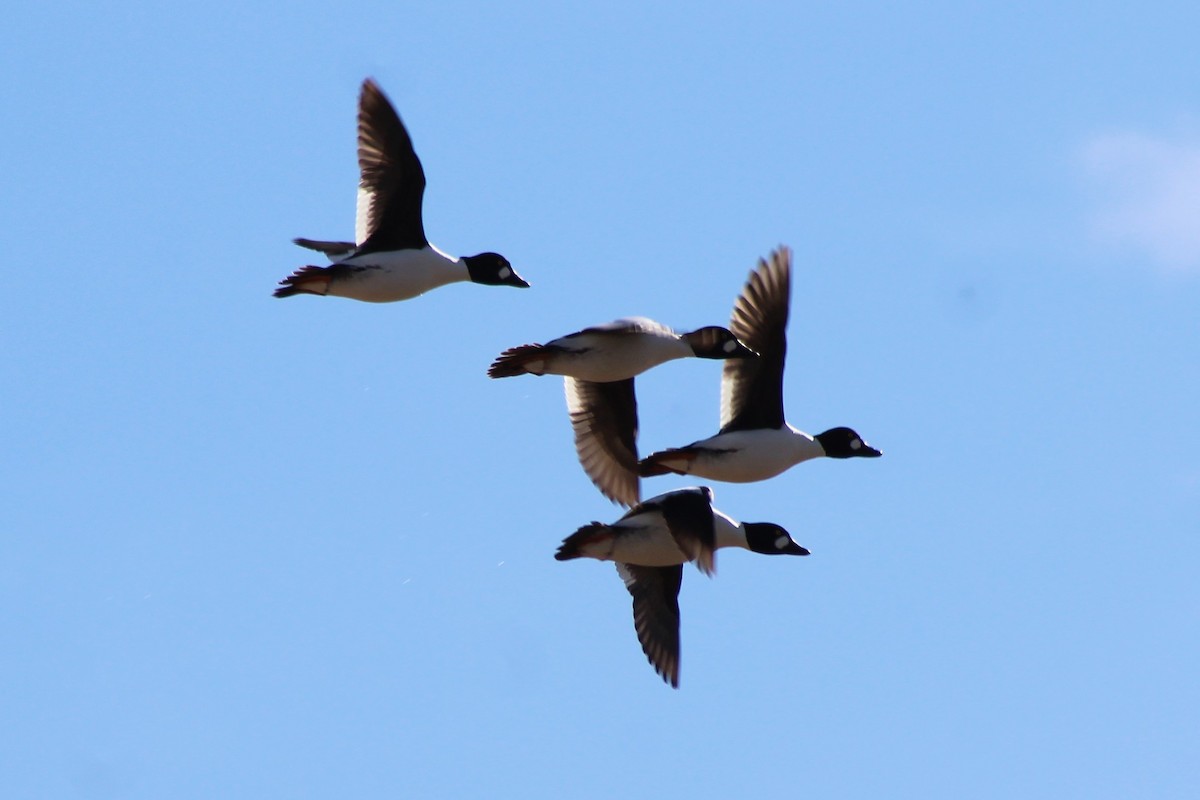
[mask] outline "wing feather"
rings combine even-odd
[[[616,567],[632,597],[634,626],[643,651],[658,674],[674,688],[678,688],[680,652],[680,616],[678,597],[682,579],[682,565],[663,567],[647,567],[617,562]]]
[[[358,118],[358,155],[360,178],[357,202],[356,239],[361,252],[369,252],[423,247],[427,245],[422,219],[422,204],[426,181],[422,166],[415,152],[409,135],[396,111],[377,84],[369,77],[363,84],[360,96]]]
[[[662,496],[661,505],[663,517],[672,536],[680,548],[696,565],[701,572],[710,576],[715,572],[715,529],[712,506],[712,491],[707,487],[694,487],[668,493]]]
[[[721,432],[765,428],[781,428],[785,423],[782,388],[787,345],[786,336],[790,297],[791,249],[781,246],[770,254],[769,260],[760,260],[735,303],[730,330],[749,347],[759,353],[759,358],[731,359],[724,362],[722,383]]]
[[[586,474],[606,497],[627,507],[636,506],[640,497],[640,484],[636,441],[638,432],[637,409],[634,379],[603,383],[585,381],[568,377],[564,380],[566,399],[578,458]]]

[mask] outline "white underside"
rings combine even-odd
[[[610,382],[628,379],[667,361],[692,355],[692,350],[683,340],[672,334],[640,333],[610,334],[588,334],[554,340],[547,345],[565,348],[570,352],[551,354],[541,365],[541,372],[567,376],[593,382]]]
[[[750,482],[768,479],[801,462],[824,455],[824,451],[812,436],[786,425],[781,429],[761,429],[720,434],[692,445],[702,452],[690,461],[682,457],[661,459],[662,463],[689,474],[725,482]]]
[[[405,250],[370,253],[346,259],[338,263],[348,266],[368,268],[330,282],[328,294],[370,302],[389,302],[413,298],[433,289],[450,283],[469,280],[469,275],[465,264],[459,259],[451,257],[431,245],[419,250]]]

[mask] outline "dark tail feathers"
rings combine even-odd
[[[555,555],[555,559],[561,561],[579,558],[584,556],[581,550],[583,546],[608,533],[608,525],[594,521],[587,525],[583,526],[564,540]]]
[[[687,474],[671,468],[659,462],[659,458],[673,454],[678,450],[670,449],[654,453],[639,461],[638,466],[638,474],[642,477],[650,477],[671,474]]]
[[[280,281],[280,287],[274,290],[274,296],[280,298],[301,294],[327,295],[330,278],[329,268],[310,265],[298,269],[289,276]]]
[[[507,349],[501,353],[488,369],[488,376],[492,378],[512,377],[524,374],[543,374],[539,372],[532,372],[526,368],[527,364],[537,360],[545,355],[543,344],[527,344]]]

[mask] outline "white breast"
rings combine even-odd
[[[332,282],[328,294],[372,302],[390,302],[415,297],[439,286],[454,282],[469,280],[467,269],[460,259],[450,257],[430,245],[420,250],[405,250],[370,253],[349,258],[339,263],[347,266],[366,268]]]

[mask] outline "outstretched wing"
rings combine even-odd
[[[678,597],[682,579],[682,565],[662,567],[647,567],[617,562],[616,567],[633,599],[633,614],[635,630],[643,650],[652,666],[673,688],[679,688],[680,616]]]
[[[577,454],[584,471],[606,497],[627,507],[636,506],[640,497],[636,440],[638,431],[637,411],[634,379],[602,383],[586,381],[565,377],[565,393]]]
[[[781,428],[785,423],[782,386],[786,354],[786,329],[789,315],[791,250],[782,246],[771,253],[769,260],[760,260],[757,268],[751,274],[733,309],[730,330],[747,346],[759,353],[759,358],[731,359],[724,362],[722,383],[721,432],[765,428]]]
[[[414,150],[408,133],[393,107],[376,83],[368,78],[363,84],[360,96],[358,118],[358,157],[360,172],[356,226],[356,240],[360,247],[359,252],[372,252],[423,247],[427,245],[422,219],[422,202],[426,181],[422,166]]]

